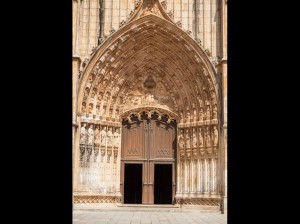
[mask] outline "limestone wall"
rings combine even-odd
[[[75,51],[76,37],[78,44],[77,48],[81,58],[87,57],[98,44],[98,39],[100,35],[100,17],[102,17],[103,27],[103,36],[105,37],[109,35],[111,29],[118,30],[122,20],[126,21],[131,11],[135,10],[135,4],[139,0],[74,0],[73,7],[73,51]],[[204,48],[209,50],[214,58],[218,56],[222,58],[223,49],[221,45],[223,33],[222,32],[222,4],[224,4],[224,0],[159,0],[165,7],[166,12],[172,12],[175,22],[181,21],[183,31],[184,30],[191,30],[193,36],[200,39]],[[101,10],[103,15],[99,15]]]

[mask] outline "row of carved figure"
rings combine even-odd
[[[183,112],[180,112],[180,116],[181,118],[180,122],[183,123],[187,122],[200,121],[204,121],[213,119],[217,119],[217,105],[215,104],[214,106],[213,104],[212,115],[210,111],[210,106],[208,105],[206,106],[206,110],[204,111],[205,110],[201,107],[199,110],[199,113],[197,117],[197,111],[195,107],[193,110],[193,114],[192,114],[188,111],[186,112],[186,116],[184,116]]]
[[[178,142],[179,148],[189,148],[204,147],[208,148],[213,146],[217,148],[218,142],[218,131],[217,126],[213,126],[212,130],[208,125],[206,128],[199,127],[197,128],[192,128],[192,130],[190,130],[190,128],[183,129],[179,129],[180,134],[179,134],[178,138]],[[204,130],[204,136],[203,133],[203,128]]]
[[[106,125],[101,127],[101,132],[100,129],[100,125],[96,125],[96,128],[94,129],[95,124],[89,124],[88,130],[87,128],[87,124],[82,122],[82,126],[80,132],[80,144],[92,145],[99,146],[99,145],[104,146],[119,148],[120,146],[121,138],[119,128],[114,128],[114,134],[113,131],[113,127],[108,127],[108,131]]]

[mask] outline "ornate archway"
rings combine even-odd
[[[162,5],[156,0],[138,1],[128,21],[123,23],[118,31],[111,30],[111,35],[102,42],[92,53],[90,58],[83,62],[83,69],[79,78],[78,103],[77,113],[79,125],[75,141],[75,203],[85,202],[116,203],[121,201],[120,182],[121,124],[123,119],[129,120],[133,110],[139,111],[143,108],[153,109],[163,116],[168,113],[170,121],[176,119],[177,123],[178,142],[176,164],[176,203],[190,205],[211,205],[218,206],[220,202],[219,184],[220,180],[219,161],[220,147],[219,140],[220,126],[222,121],[221,112],[221,85],[213,66],[202,46],[177,24],[172,19],[172,15],[166,14]]]

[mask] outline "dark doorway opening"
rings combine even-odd
[[[125,168],[124,187],[124,203],[131,204],[141,204],[142,202],[142,164],[125,164]]]
[[[154,186],[154,204],[172,204],[172,164],[155,164]]]

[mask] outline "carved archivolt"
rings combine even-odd
[[[158,110],[155,112],[168,114],[172,120],[177,118],[177,123],[197,126],[202,123],[218,123],[220,111],[218,79],[211,63],[204,52],[191,37],[177,27],[171,20],[167,23],[153,12],[148,15],[130,20],[127,25],[110,37],[110,41],[106,41],[86,63],[80,81],[78,115],[84,118],[110,122],[120,122],[122,116],[131,110],[149,105]],[[149,7],[145,2],[137,7],[143,9]],[[149,5],[157,5],[159,1],[154,1]],[[157,7],[162,9],[161,5]]]

